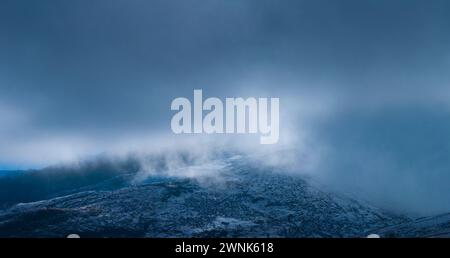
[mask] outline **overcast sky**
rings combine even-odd
[[[412,210],[448,211],[450,207],[450,86],[450,1],[381,0],[349,1],[202,0],[177,1],[117,0],[48,0],[32,1],[2,0],[0,4],[0,169],[40,167],[75,158],[93,155],[122,147],[143,137],[170,133],[170,104],[173,98],[184,96],[192,98],[193,88],[202,88],[206,97],[281,97],[281,126],[292,135],[300,135],[320,157],[317,172],[323,179],[343,188],[363,188],[381,200],[389,200],[393,206],[400,202]],[[292,139],[281,133],[280,140]]]

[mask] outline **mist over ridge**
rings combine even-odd
[[[430,215],[450,211],[450,160],[450,90],[450,66],[449,1],[437,0],[430,2],[412,0],[382,1],[305,1],[287,0],[282,3],[269,0],[217,1],[179,1],[103,0],[95,1],[47,0],[27,2],[5,0],[0,3],[0,144],[0,170],[19,170],[0,177],[0,198],[5,205],[18,202],[37,201],[55,192],[65,193],[71,189],[126,175],[127,183],[137,183],[151,177],[165,176],[204,181],[221,177],[217,171],[227,170],[224,159],[240,155],[259,168],[311,178],[338,191],[357,195],[380,207],[418,215]],[[275,147],[260,146],[255,135],[201,135],[190,138],[173,135],[170,129],[171,101],[178,97],[188,97],[200,87],[206,97],[248,97],[280,98],[280,138]],[[101,187],[120,187],[123,182],[114,181]]]

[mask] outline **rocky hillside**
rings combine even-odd
[[[243,160],[230,159],[223,162],[225,166],[221,168],[220,172],[210,177],[195,177],[185,178],[174,176],[152,176],[138,183],[130,180],[116,188],[107,187],[110,182],[114,182],[119,179],[109,179],[97,184],[73,190],[60,197],[34,202],[17,204],[0,212],[0,237],[64,237],[72,232],[84,237],[363,237],[379,228],[393,229],[393,225],[403,224],[412,222],[408,218],[395,215],[359,202],[353,199],[325,191],[313,186],[304,177],[285,174],[268,169],[264,170],[248,164]],[[196,171],[204,169],[197,167]]]

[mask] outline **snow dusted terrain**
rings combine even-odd
[[[324,191],[313,185],[303,177],[255,167],[240,159],[229,159],[221,163],[220,172],[211,176],[186,177],[151,175],[145,180],[135,181],[137,175],[132,176],[125,174],[91,185],[82,187],[66,192],[61,196],[40,201],[16,204],[0,212],[0,237],[64,237],[74,232],[82,237],[364,237],[371,232],[386,236],[448,236],[450,216],[445,214],[442,218],[427,218],[417,221],[381,210],[347,197]],[[186,168],[193,173],[205,169],[212,169],[211,166]]]

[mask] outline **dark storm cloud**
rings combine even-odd
[[[393,198],[382,196],[382,200],[407,203],[408,208],[439,210],[449,209],[447,200],[450,194],[444,183],[450,181],[449,164],[442,157],[448,154],[449,137],[446,130],[449,113],[450,21],[450,4],[446,1],[285,1],[264,0],[198,1],[79,0],[5,1],[0,2],[0,165],[5,166],[40,166],[74,157],[111,151],[113,141],[120,148],[138,140],[143,134],[170,133],[170,103],[173,98],[183,96],[191,97],[193,88],[203,88],[205,95],[221,97],[236,96],[281,96],[282,127],[289,125],[289,134],[321,146],[318,173],[337,185],[363,187],[373,194],[384,186]],[[427,197],[432,197],[436,200],[425,205]]]

